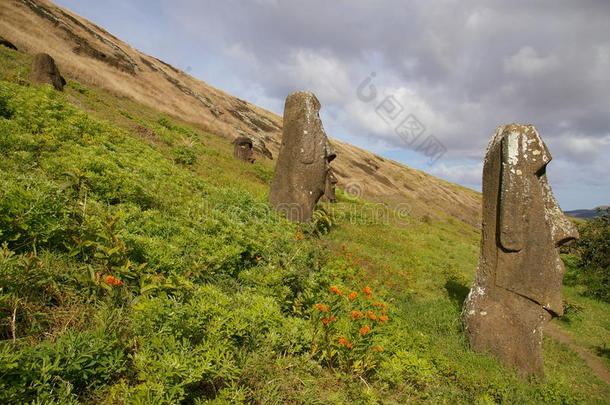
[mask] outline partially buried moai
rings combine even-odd
[[[240,136],[233,141],[234,149],[234,157],[239,160],[249,163],[254,163],[255,161],[253,146],[253,141],[249,138],[244,136]]]
[[[50,55],[43,53],[38,53],[33,58],[30,76],[30,81],[34,83],[46,84],[50,84],[57,90],[62,91],[66,83],[65,79],[62,77],[54,59]]]
[[[319,117],[320,103],[313,93],[304,91],[299,91],[289,95],[286,99],[283,120],[283,135],[270,193],[269,200],[273,207],[292,221],[306,222],[311,219],[315,205],[325,192],[327,179],[331,175],[330,168],[330,163],[336,156],[329,142]]]
[[[483,218],[481,248],[477,275],[463,309],[463,320],[470,345],[477,351],[488,351],[510,367],[516,367],[521,374],[543,376],[542,341],[544,327],[552,318],[563,314],[561,291],[564,268],[558,250],[561,245],[578,237],[576,229],[564,215],[553,196],[546,174],[546,166],[551,160],[551,155],[534,127],[530,125],[509,124],[498,128],[489,144],[483,167]]]

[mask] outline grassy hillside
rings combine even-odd
[[[545,338],[546,381],[525,381],[487,355],[470,352],[461,331],[459,313],[475,270],[478,253],[478,230],[458,220],[413,216],[339,193],[339,203],[322,206],[315,224],[293,225],[274,214],[265,202],[273,170],[269,162],[247,165],[233,160],[229,141],[168,119],[151,108],[72,81],[64,94],[26,83],[29,56],[0,48],[0,132],[0,403],[204,404],[247,403],[274,404],[532,403],[608,403],[610,387],[598,379],[578,355],[558,342]],[[563,324],[584,347],[603,345],[610,336],[610,306],[580,297],[577,286],[570,286],[566,294],[579,312]]]
[[[11,41],[22,51],[29,54],[44,52],[52,55],[64,76],[90,88],[103,89],[122,96],[118,99],[106,97],[103,92],[93,91],[89,98],[76,97],[83,107],[89,106],[96,114],[100,113],[115,123],[126,122],[125,117],[117,116],[118,110],[130,110],[122,104],[134,99],[145,112],[155,108],[155,114],[163,113],[181,122],[196,125],[199,129],[231,140],[245,134],[253,140],[257,150],[270,152],[277,157],[281,139],[282,117],[231,95],[151,56],[139,51],[94,23],[47,0],[5,0],[0,3],[0,36]],[[407,202],[413,215],[429,216],[440,221],[450,216],[476,227],[480,222],[481,195],[473,190],[451,183],[349,144],[332,139],[330,140],[339,157],[332,163],[339,186],[370,198],[376,198],[392,205]],[[269,162],[267,155],[259,154],[256,158]],[[103,108],[101,101],[110,104]]]

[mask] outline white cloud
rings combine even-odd
[[[260,64],[258,59],[255,53],[250,50],[246,49],[241,43],[233,43],[225,50],[225,54],[236,61],[245,64],[254,68],[258,68]]]
[[[472,187],[480,190],[482,175],[483,163],[467,164],[458,164],[449,166],[444,163],[434,166],[430,171],[430,173],[440,178],[456,183]]]
[[[596,138],[573,134],[560,136],[554,143],[557,152],[560,152],[563,156],[568,157],[568,156],[573,160],[583,163],[589,162],[590,163],[598,158],[604,157],[604,161],[606,156],[600,156],[600,152],[603,151],[610,146],[610,134],[602,138]]]
[[[480,165],[462,163],[482,160],[488,140],[497,126],[513,122],[530,123],[537,127],[554,157],[553,169],[561,166],[563,186],[583,187],[583,179],[592,179],[610,189],[610,176],[602,176],[609,151],[608,138],[610,98],[610,48],[607,19],[610,1],[589,2],[585,5],[568,0],[553,0],[553,8],[544,2],[481,0],[447,1],[443,2],[386,0],[379,2],[356,0],[333,2],[314,0],[309,2],[261,0],[251,2],[198,0],[181,0],[179,8],[167,0],[163,0],[179,25],[188,28],[198,42],[224,51],[227,72],[241,85],[223,89],[250,99],[264,101],[266,107],[280,105],[290,91],[309,88],[319,96],[325,122],[341,135],[341,139],[365,147],[404,147],[391,124],[384,122],[375,112],[376,105],[387,95],[394,95],[408,113],[415,115],[447,148],[446,158],[431,170],[433,174],[464,184],[480,183]],[[355,96],[358,85],[371,70],[378,73],[376,85],[381,97],[377,102],[364,103]],[[569,24],[556,24],[569,19]]]
[[[525,76],[533,76],[543,74],[557,67],[559,64],[558,57],[552,54],[544,57],[539,55],[537,51],[529,45],[522,48],[515,54],[505,59],[504,64],[505,70],[510,73],[516,73]]]
[[[287,58],[276,66],[277,72],[284,80],[289,82],[294,83],[304,89],[313,91],[319,98],[329,102],[343,101],[345,97],[352,89],[348,75],[348,68],[339,60],[330,54],[325,54],[311,50],[305,49],[296,49]]]

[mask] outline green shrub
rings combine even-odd
[[[178,146],[173,148],[173,152],[174,160],[178,164],[191,165],[195,164],[197,160],[197,156],[192,147],[186,146]]]
[[[593,296],[603,301],[610,302],[610,211],[608,208],[602,215],[584,223],[579,226],[580,238],[577,242],[576,248],[580,255],[580,261],[579,265],[582,277],[582,281],[587,287],[586,294]]]
[[[71,195],[55,183],[46,179],[38,173],[25,173],[5,172],[0,179],[0,238],[10,244],[11,249],[20,251],[43,246],[58,246],[67,230],[72,226],[71,209]]]
[[[157,124],[158,124],[165,128],[170,130],[174,129],[174,124],[166,117],[162,117],[157,120]]]
[[[433,363],[428,359],[424,357],[420,357],[417,353],[401,350],[383,362],[380,366],[380,371],[376,377],[393,387],[399,386],[403,384],[407,384],[417,388],[421,388],[433,382],[437,372]]]
[[[312,216],[312,224],[311,228],[313,233],[317,235],[323,235],[329,233],[334,223],[334,219],[331,212],[328,211],[321,207],[318,207],[314,212]]]
[[[227,347],[218,341],[208,341],[193,345],[187,340],[164,334],[157,336],[151,336],[145,340],[133,357],[134,366],[140,371],[137,378],[140,382],[127,396],[140,397],[153,386],[156,395],[164,397],[174,403],[182,401],[191,401],[195,398],[202,396],[207,397],[214,397],[219,389],[237,378],[239,369]]]
[[[4,370],[0,376],[0,384],[4,389],[0,391],[0,399],[6,403],[24,403],[36,399],[43,402],[63,399],[67,395],[68,400],[75,395],[84,395],[95,388],[110,382],[127,369],[127,358],[125,350],[115,336],[104,330],[75,333],[68,331],[55,342],[45,342],[35,345],[24,346],[17,350],[9,344],[2,344],[0,351],[0,369]]]
[[[241,293],[229,294],[212,285],[197,287],[190,297],[180,300],[165,296],[143,298],[136,304],[132,324],[139,339],[138,350],[134,357],[134,366],[139,370],[138,379],[147,387],[162,387],[162,393],[176,401],[203,396],[213,399],[223,387],[227,387],[239,377],[238,359],[249,352],[255,351],[269,344],[268,336],[286,336],[283,325],[284,319],[276,302],[272,298],[259,295],[252,291]],[[279,349],[288,349],[282,339],[273,338]]]

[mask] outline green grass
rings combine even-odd
[[[470,403],[560,404],[609,402],[610,387],[598,380],[575,353],[552,340],[544,339],[546,381],[525,381],[491,357],[470,351],[458,318],[478,261],[478,230],[451,218],[441,221],[411,217],[338,193],[339,203],[323,205],[334,224],[326,234],[323,226],[294,225],[275,215],[266,203],[273,162],[250,165],[233,160],[230,142],[121,97],[71,81],[63,94],[26,83],[28,56],[0,48],[0,105],[0,355],[0,403],[192,403],[337,404]],[[608,341],[609,305],[580,296],[578,285],[566,287],[564,294],[581,311],[560,324],[581,346],[592,349]],[[328,313],[314,308],[314,304],[329,306]],[[340,335],[354,347],[337,342]],[[372,326],[371,333],[361,333],[363,326]],[[354,318],[352,311],[362,311],[363,316]]]
[[[579,285],[577,276],[579,269],[575,266],[575,257],[566,255],[564,259],[566,266],[566,284],[563,289],[564,300],[569,306],[565,317],[561,318],[557,323],[578,345],[598,355],[610,370],[610,304],[586,295],[587,287],[583,285]]]

